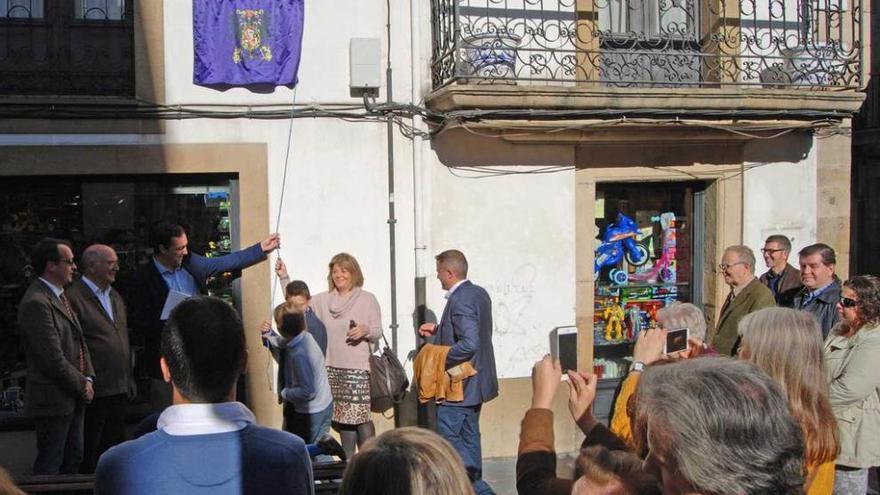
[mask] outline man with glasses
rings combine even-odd
[[[80,323],[95,371],[95,398],[85,411],[84,442],[84,457],[80,472],[87,473],[94,472],[98,457],[109,448],[126,440],[125,419],[128,397],[134,394],[134,383],[132,373],[126,309],[122,296],[112,287],[119,269],[117,254],[109,245],[95,244],[86,248],[81,256],[83,276],[68,289],[70,304]]]
[[[803,287],[800,278],[800,271],[788,263],[788,259],[791,249],[791,242],[785,235],[770,235],[766,240],[764,246],[761,250],[768,271],[760,276],[759,281],[769,288],[773,294],[778,305],[788,307],[792,306],[794,296]]]
[[[726,284],[730,286],[731,290],[723,306],[714,332],[709,341],[719,354],[724,354],[732,356],[737,353],[740,341],[737,330],[738,323],[745,315],[761,309],[775,306],[775,299],[772,292],[757,279],[754,274],[755,266],[755,256],[750,248],[740,245],[734,245],[725,249],[719,268]]]
[[[37,243],[31,254],[31,265],[38,278],[31,283],[21,300],[18,310],[18,329],[26,352],[27,366],[26,411],[34,420],[37,454],[33,469],[34,475],[77,474],[83,454],[83,422],[85,405],[94,398],[93,378],[94,373],[80,324],[65,294],[65,287],[72,282],[76,267],[70,243],[63,240],[47,238]]]
[[[828,245],[821,243],[816,243],[802,249],[799,253],[800,274],[803,287],[793,298],[793,308],[811,313],[817,320],[822,331],[823,339],[827,337],[830,331],[840,320],[836,305],[841,295],[841,284],[835,273],[836,259],[835,251]]]

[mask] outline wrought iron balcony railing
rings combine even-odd
[[[803,89],[858,88],[862,81],[862,0],[431,0],[433,32],[432,78],[435,89],[454,82],[633,87],[716,87],[726,86],[791,87]]]

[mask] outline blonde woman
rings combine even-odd
[[[755,364],[773,378],[786,395],[792,415],[802,429],[805,447],[804,461],[807,472],[805,486],[807,495],[830,495],[834,481],[834,463],[838,448],[838,438],[836,424],[828,397],[828,388],[824,378],[821,332],[816,320],[808,313],[786,308],[766,308],[744,316],[737,327],[741,342],[738,358]]]
[[[837,460],[834,494],[866,494],[869,467],[880,465],[880,374],[877,367],[880,360],[880,279],[872,275],[855,276],[843,284],[841,295],[836,307],[842,321],[832,331],[825,343],[824,349],[826,361],[831,404],[839,427],[841,448]]]
[[[416,427],[404,427],[387,431],[366,443],[361,450],[348,464],[339,493],[345,495],[473,495],[474,491],[462,461],[458,454],[447,441],[434,432]]]
[[[370,401],[370,344],[378,341],[382,335],[379,304],[374,295],[362,289],[364,278],[357,260],[349,254],[341,253],[334,256],[328,265],[328,290],[313,297],[310,306],[326,327],[328,341],[326,358],[327,372],[334,401],[333,426],[340,434],[346,454],[349,458],[355,454],[356,446],[362,446],[367,440],[375,435],[375,427],[371,418]]]

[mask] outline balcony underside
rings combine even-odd
[[[547,86],[522,86],[503,84],[446,85],[426,97],[426,104],[432,111],[441,112],[480,111],[475,116],[484,119],[561,119],[632,116],[718,117],[788,119],[847,118],[859,109],[865,97],[863,93],[853,90],[829,91],[761,89],[747,88],[598,88]]]

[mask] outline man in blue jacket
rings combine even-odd
[[[421,325],[418,332],[423,336],[434,336],[434,344],[451,346],[447,355],[446,366],[447,371],[468,360],[478,372],[464,381],[464,399],[460,402],[444,402],[438,408],[437,416],[438,432],[449,441],[461,456],[476,493],[481,495],[494,493],[482,477],[482,457],[480,439],[479,418],[482,404],[498,396],[498,385],[492,338],[493,329],[490,297],[487,292],[467,279],[468,263],[463,253],[457,250],[446,250],[435,257],[437,276],[443,289],[447,290],[447,303],[439,324],[427,323]]]
[[[285,494],[313,494],[314,490],[311,464],[304,440],[292,434],[258,425],[253,414],[244,404],[235,401],[237,378],[245,370],[247,355],[243,325],[236,311],[221,299],[209,297],[195,297],[179,304],[173,311],[161,336],[161,368],[163,376],[173,387],[173,404],[158,417],[158,429],[139,438],[113,447],[100,457],[95,478],[95,494],[160,494],[203,493],[212,495],[262,493]]]
[[[190,297],[207,293],[207,278],[227,272],[241,270],[266,259],[268,253],[280,246],[279,234],[272,234],[261,242],[243,250],[219,257],[209,258],[189,252],[187,235],[182,226],[168,221],[160,221],[153,226],[150,237],[154,252],[153,259],[140,267],[137,274],[137,289],[131,296],[129,321],[134,332],[143,339],[144,349],[142,361],[151,380],[150,402],[155,411],[160,411],[171,402],[170,389],[163,380],[159,364],[159,338],[165,322],[161,317],[168,296],[171,290]]]

